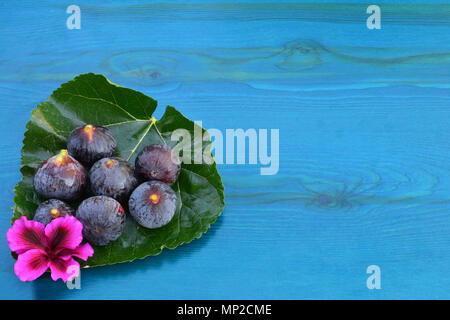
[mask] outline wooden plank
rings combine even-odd
[[[54,0],[38,6],[32,1],[1,4],[0,21],[3,36],[0,56],[1,140],[0,176],[4,186],[0,192],[2,233],[9,227],[14,184],[19,180],[19,152],[24,130],[33,106],[42,101],[61,83],[82,72],[101,72],[116,83],[142,91],[159,101],[158,118],[167,104],[175,106],[191,119],[201,120],[206,128],[280,129],[280,170],[276,176],[260,176],[260,165],[219,165],[226,188],[226,208],[221,218],[202,239],[143,261],[83,271],[82,290],[69,290],[47,278],[28,284],[19,283],[12,272],[13,261],[6,246],[2,246],[1,281],[7,286],[0,291],[0,297],[49,298],[63,299],[82,298],[367,298],[449,298],[450,228],[449,171],[450,9],[448,4],[382,4],[382,30],[367,30],[365,4],[287,3],[156,3],[143,5],[136,1],[79,1],[82,12],[82,30],[67,30],[65,7]],[[366,268],[372,264],[380,265],[382,272],[382,290],[368,290]]]

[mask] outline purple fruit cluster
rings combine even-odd
[[[177,208],[177,196],[170,186],[177,180],[181,169],[180,160],[167,145],[154,144],[147,146],[138,154],[134,166],[122,158],[114,156],[117,146],[115,138],[107,128],[90,124],[73,129],[68,138],[67,149],[43,162],[36,171],[33,182],[36,191],[42,198],[49,199],[41,203],[36,211],[34,219],[48,225],[55,218],[74,214],[83,224],[83,237],[93,245],[105,245],[119,238],[125,228],[126,216],[123,206],[128,207],[130,214],[141,226],[151,229],[163,227],[171,221]],[[73,203],[85,194],[91,196],[82,201],[75,212],[65,201]]]

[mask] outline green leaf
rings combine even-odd
[[[133,163],[136,156],[145,146],[154,143],[166,143],[173,146],[170,136],[173,131],[180,128],[190,131],[193,137],[194,128],[201,129],[195,123],[185,117],[173,107],[168,106],[162,118],[158,121],[152,117],[157,105],[156,101],[139,92],[113,84],[103,76],[90,73],[78,76],[73,80],[63,84],[48,99],[33,110],[31,120],[27,123],[22,154],[21,168],[22,180],[15,186],[15,204],[12,222],[24,215],[31,219],[39,203],[44,200],[35,193],[32,182],[35,171],[40,164],[61,149],[65,149],[67,136],[75,127],[89,123],[105,126],[111,130],[117,141],[117,155]],[[94,255],[83,266],[98,266],[123,262],[158,254],[165,248],[173,249],[180,245],[201,237],[216,220],[224,208],[224,188],[215,164],[183,164],[179,178],[172,186],[178,197],[177,210],[174,217],[168,225],[158,229],[147,229],[136,224],[128,213],[125,230],[119,239],[104,247],[94,246]],[[203,151],[210,146],[211,141],[202,144]]]

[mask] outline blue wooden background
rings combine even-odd
[[[0,298],[49,299],[139,299],[264,298],[307,299],[342,298],[347,299],[450,298],[450,196],[450,98],[450,4],[417,1],[327,3],[323,1],[271,3],[265,1],[241,3],[228,1],[143,3],[139,1],[5,1],[0,2],[0,138],[0,234]],[[161,116],[165,105],[171,104],[192,119],[201,120],[205,128],[280,128],[280,169],[277,176],[261,176],[256,165],[219,165],[226,189],[226,207],[221,217],[201,239],[160,255],[131,263],[83,270],[80,290],[68,290],[61,281],[54,283],[48,276],[31,283],[21,283],[15,275],[5,236],[10,220],[14,186],[19,180],[20,149],[26,124],[33,108],[62,83],[83,72],[103,73],[115,83],[142,91],[160,102],[156,117]],[[382,11],[382,30],[366,29],[366,9],[369,4],[378,4]],[[81,30],[67,30],[66,6],[77,3],[81,8]],[[368,290],[366,268],[373,264],[381,266],[381,290]]]

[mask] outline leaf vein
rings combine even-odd
[[[150,130],[154,122],[152,121],[149,125],[148,127],[136,145],[131,151],[129,156],[127,157],[127,161],[129,161],[134,153],[135,153],[138,147],[142,142]]]
[[[131,114],[119,105],[110,101],[101,98],[97,98],[87,97],[83,95],[66,92],[62,93],[63,94],[70,95],[76,97],[85,98],[83,99],[91,100],[100,101],[114,106],[121,110],[121,111],[125,113],[130,117],[135,120],[139,120]]]

